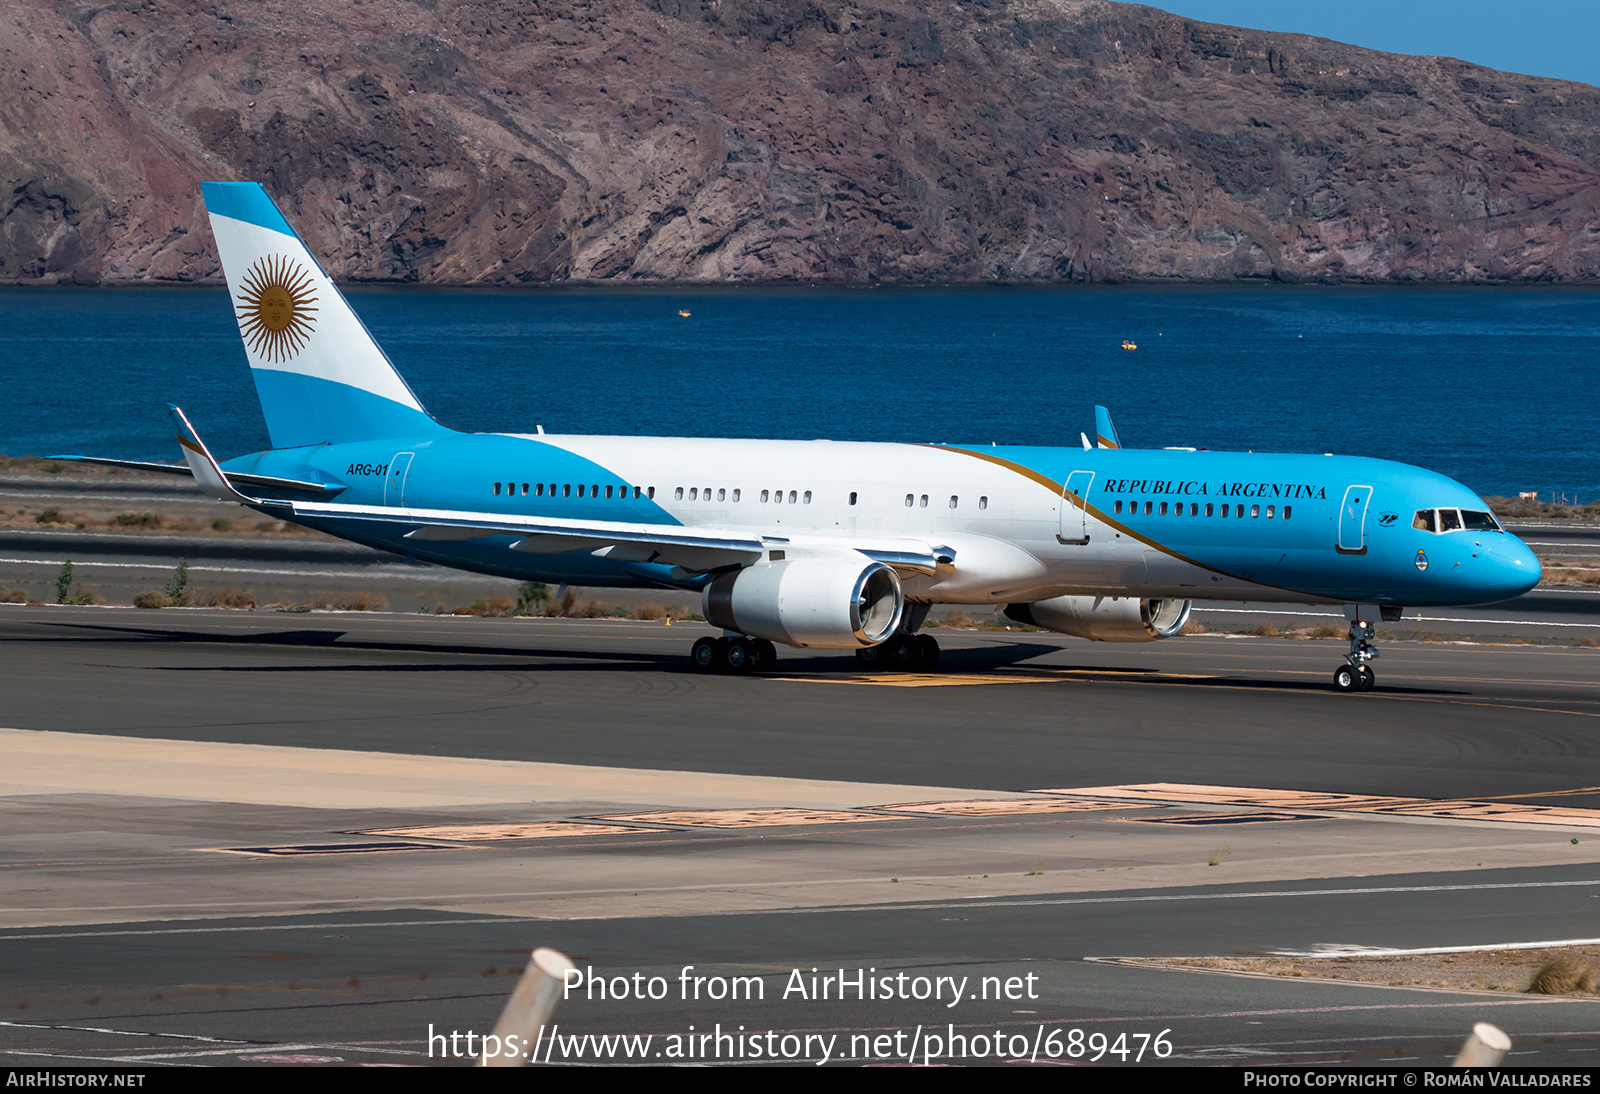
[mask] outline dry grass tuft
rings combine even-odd
[[[231,587],[218,591],[214,591],[197,594],[192,602],[198,606],[231,609],[253,609],[259,606],[257,598],[250,592]]]
[[[22,590],[16,590],[6,591],[0,590],[0,603],[11,603],[24,604],[28,602],[28,598],[26,592]]]
[[[116,516],[111,523],[117,526],[127,528],[159,528],[163,522],[162,516],[154,513],[146,512],[142,513],[123,513]]]
[[[146,591],[135,595],[133,602],[134,607],[142,609],[157,609],[169,606],[171,602],[168,596],[163,592]]]
[[[969,629],[975,626],[975,622],[969,614],[961,610],[952,610],[943,617],[941,625],[945,627],[957,629]]]
[[[502,617],[511,615],[516,607],[516,601],[509,597],[497,597],[495,598],[480,598],[467,606],[454,609],[448,614],[459,616]]]
[[[1574,640],[1576,645],[1588,648],[1595,648],[1600,647],[1600,641],[1588,636],[1581,636]]]
[[[647,621],[659,621],[669,618],[666,609],[659,605],[647,601],[633,611],[633,619]]]
[[[387,599],[381,594],[370,592],[354,592],[344,596],[337,604],[338,609],[344,611],[382,611],[387,609]]]
[[[1534,974],[1527,992],[1535,994],[1554,995],[1569,995],[1581,993],[1593,994],[1596,987],[1596,968],[1592,963],[1574,954],[1564,952],[1545,962]]]
[[[1189,635],[1210,633],[1210,628],[1202,622],[1191,617],[1184,625],[1179,632],[1182,635]]]
[[[1262,637],[1280,637],[1280,630],[1274,623],[1262,621],[1246,629],[1241,633]]]
[[[1307,635],[1312,638],[1336,638],[1345,637],[1345,631],[1333,625],[1327,624],[1322,624],[1312,628]]]

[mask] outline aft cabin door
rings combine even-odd
[[[384,502],[386,506],[404,507],[404,485],[414,454],[413,452],[401,452],[394,456],[386,473]]]
[[[1347,488],[1342,502],[1339,519],[1337,551],[1342,554],[1365,554],[1367,549],[1364,538],[1364,521],[1370,501],[1371,486],[1353,485]]]
[[[1090,541],[1087,527],[1087,498],[1095,473],[1091,471],[1073,471],[1066,481],[1060,507],[1060,529],[1058,533],[1058,540],[1065,544],[1085,545]]]

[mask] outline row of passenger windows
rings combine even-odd
[[[602,498],[611,499],[626,499],[630,488],[626,485],[598,484],[550,484],[525,482],[520,484],[520,495],[542,497],[555,497]],[[741,489],[699,487],[676,487],[673,500],[736,502],[741,500]],[[492,484],[494,496],[517,496],[519,483],[498,481]],[[763,489],[758,496],[762,504],[785,504],[785,491]],[[791,489],[787,491],[787,504],[812,504],[813,492]],[[927,508],[930,496],[907,494],[904,503],[906,507],[920,506]],[[631,487],[633,498],[655,499],[656,488]],[[959,496],[951,495],[948,508],[959,509]],[[979,510],[987,509],[988,497],[983,495],[978,501]],[[849,504],[854,507],[858,502],[858,492],[849,493]]]
[[[597,484],[560,484],[550,483],[548,487],[548,496],[573,497],[575,490],[578,498],[587,497],[600,498],[603,489],[605,498],[627,499],[629,489],[628,485]],[[546,497],[547,486],[543,483],[530,484],[525,482],[520,484],[520,495]],[[503,493],[509,496],[517,496],[518,484],[514,482],[494,482],[493,494],[499,496]],[[647,497],[653,499],[655,495],[655,487],[643,488],[635,485],[632,489],[633,498]]]
[[[1418,510],[1413,519],[1413,528],[1437,534],[1458,530],[1489,531],[1503,531],[1490,512],[1449,509]]]
[[[1214,502],[1204,505],[1204,517],[1214,516],[1244,518],[1246,507],[1242,504],[1235,506],[1224,504],[1218,509]],[[1249,507],[1249,517],[1275,519],[1276,505],[1266,505],[1264,514],[1262,505],[1254,504]],[[1184,516],[1185,509],[1184,503],[1160,502],[1158,515],[1169,515],[1169,503],[1172,516]],[[1151,515],[1156,512],[1157,504],[1151,501],[1143,501],[1143,515]],[[1200,503],[1189,503],[1188,515],[1194,518],[1201,515]],[[1129,515],[1136,515],[1139,511],[1140,502],[1128,502],[1126,510]],[[1292,507],[1285,504],[1282,508],[1282,519],[1291,519]],[[1124,513],[1124,502],[1119,500],[1114,503],[1114,514]]]
[[[922,495],[906,494],[904,501],[905,507],[919,507],[926,508],[929,504],[929,495]],[[949,497],[948,505],[950,509],[959,509],[959,496],[953,495]],[[987,509],[988,500],[987,496],[981,496],[978,501],[978,509],[983,510]],[[852,504],[854,504],[854,497],[852,493]]]

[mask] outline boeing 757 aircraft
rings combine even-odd
[[[1351,626],[1349,651],[1333,678],[1340,692],[1372,688],[1375,624],[1411,607],[1475,605],[1518,596],[1538,583],[1541,564],[1467,486],[1420,468],[1368,457],[1123,449],[1107,410],[1096,407],[1096,445],[1039,447],[460,433],[432,419],[260,184],[204,183],[204,198],[273,448],[217,463],[180,408],[171,409],[185,465],[95,461],[191,474],[204,493],[360,543],[450,567],[522,580],[701,592],[705,615],[724,635],[695,641],[690,656],[696,669],[741,672],[772,667],[776,646],[852,650],[863,663],[929,670],[939,660],[938,644],[919,630],[933,604],[1000,605],[1013,620],[1096,641],[1146,642],[1178,635],[1197,599],[1342,605]]]

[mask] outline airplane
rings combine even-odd
[[[920,630],[934,604],[998,606],[1016,622],[1100,642],[1148,642],[1180,634],[1197,599],[1342,606],[1350,627],[1348,652],[1333,674],[1336,691],[1366,691],[1374,685],[1376,623],[1398,620],[1405,607],[1463,606],[1507,600],[1532,588],[1542,575],[1539,560],[1468,487],[1433,471],[1370,457],[1125,448],[1106,407],[1096,407],[1096,442],[1062,447],[592,436],[458,432],[431,417],[262,186],[247,182],[206,182],[203,196],[273,448],[218,462],[180,408],[170,407],[183,465],[86,457],[57,457],[191,475],[201,491],[284,520],[418,560],[523,581],[700,592],[706,619],[724,633],[693,642],[689,660],[698,671],[770,671],[778,643],[804,649],[853,650],[864,667],[930,672],[940,659],[938,642]]]

